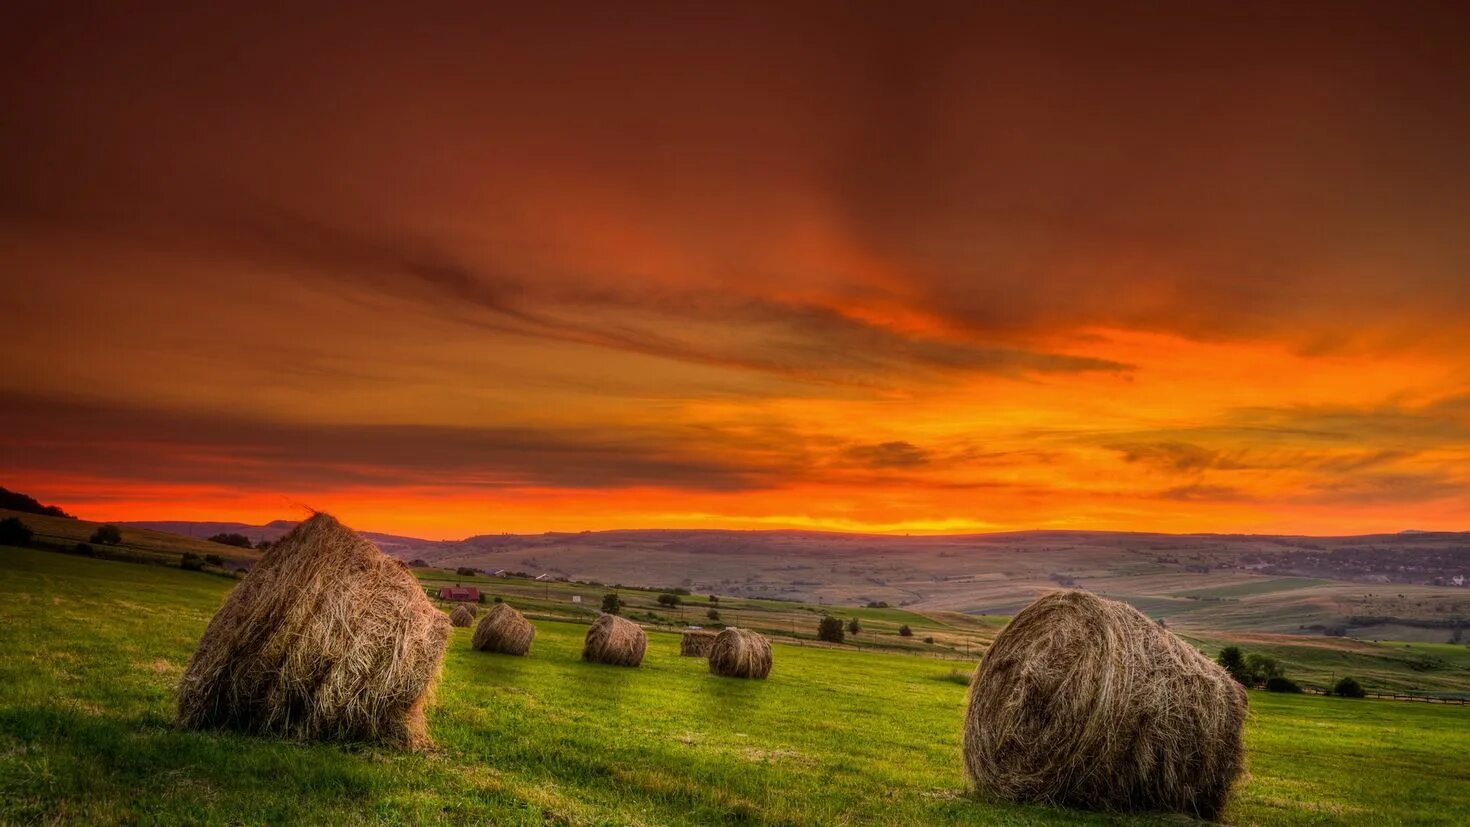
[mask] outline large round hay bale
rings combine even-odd
[[[772,651],[769,639],[759,633],[731,627],[721,631],[714,639],[708,655],[709,673],[724,677],[763,679],[767,677],[772,667]]]
[[[472,638],[472,649],[514,655],[524,655],[528,653],[535,635],[535,627],[517,610],[505,603],[497,603],[478,624]]]
[[[468,627],[473,624],[475,617],[475,613],[469,604],[459,603],[451,612],[449,616],[451,623],[454,627]]]
[[[602,614],[591,626],[586,636],[582,656],[583,661],[615,665],[636,667],[640,665],[645,653],[647,642],[643,629],[636,623],[612,614]]]
[[[976,671],[969,694],[963,749],[968,778],[980,792],[1002,799],[1115,811],[1177,811],[1206,819],[1218,816],[1242,767],[1242,726],[1248,710],[1245,690],[1211,660],[1128,605],[1079,591],[1049,593],[1022,610],[996,639]]]
[[[438,676],[450,627],[449,619],[430,602],[416,578],[401,564],[327,514],[316,514],[271,546],[211,620],[182,677],[178,695],[178,724],[191,729],[218,728],[312,740],[363,741],[415,748],[428,743],[423,708]]]
[[[690,629],[683,632],[680,643],[680,655],[686,657],[707,657],[710,648],[716,636],[716,632],[694,629]]]

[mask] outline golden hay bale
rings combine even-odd
[[[639,666],[645,654],[647,640],[643,629],[636,623],[612,614],[602,614],[591,626],[586,636],[582,656],[583,661],[624,666]]]
[[[517,610],[504,602],[494,605],[477,626],[472,638],[472,649],[514,655],[524,655],[528,653],[536,632],[535,627]]]
[[[710,648],[716,636],[715,632],[703,630],[690,629],[683,632],[680,644],[680,655],[687,657],[707,657]]]
[[[707,655],[710,674],[727,677],[762,679],[767,677],[772,667],[772,651],[769,639],[759,633],[731,627],[721,631],[715,638]]]
[[[218,728],[314,740],[370,741],[409,748],[428,744],[423,708],[439,675],[450,627],[448,618],[431,604],[416,578],[402,565],[330,516],[318,512],[270,547],[213,617],[184,672],[178,692],[178,725],[196,729]]]
[[[1071,590],[1045,595],[1017,614],[987,652],[971,683],[963,749],[968,778],[979,791],[1002,799],[1117,811],[1177,811],[1208,819],[1218,816],[1242,767],[1242,726],[1248,710],[1245,689],[1201,653],[1126,604]]]
[[[469,604],[459,603],[452,611],[449,616],[451,622],[454,627],[468,627],[473,624],[475,617],[475,611]]]

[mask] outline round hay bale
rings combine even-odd
[[[472,638],[472,649],[514,655],[524,655],[528,653],[536,632],[535,627],[518,611],[504,602],[494,605],[477,626]]]
[[[317,513],[270,547],[213,617],[186,668],[178,692],[178,724],[190,729],[225,729],[303,739],[372,742],[404,747],[428,745],[423,709],[438,678],[451,621],[432,604],[410,570],[328,515]]]
[[[460,603],[452,611],[449,616],[451,623],[454,627],[468,627],[473,624],[475,617],[475,612],[468,604]]]
[[[763,679],[767,677],[772,667],[772,651],[769,639],[759,633],[731,627],[721,631],[714,639],[708,655],[709,670],[711,674],[727,677]]]
[[[590,627],[585,639],[582,660],[590,662],[635,667],[640,665],[645,653],[647,640],[643,629],[636,623],[612,614],[602,614]]]
[[[683,632],[680,643],[680,655],[686,657],[707,657],[710,648],[716,636],[715,632],[703,630],[690,629]]]
[[[978,791],[1001,799],[1114,811],[1176,811],[1211,820],[1219,815],[1242,766],[1242,726],[1247,713],[1246,692],[1223,669],[1128,605],[1073,590],[1045,595],[1017,614],[987,652],[972,679],[964,731],[963,753],[968,777]]]

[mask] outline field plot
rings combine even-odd
[[[430,729],[439,746],[425,754],[292,744],[235,735],[180,732],[171,728],[172,687],[206,622],[233,583],[208,575],[8,548],[0,550],[0,824],[57,822],[647,824],[999,824],[1178,823],[1178,819],[1113,819],[1093,814],[977,802],[964,793],[958,742],[965,687],[949,677],[956,665],[928,658],[778,644],[771,679],[753,683],[711,677],[698,659],[678,658],[678,636],[654,631],[642,669],[593,666],[577,661],[584,624],[542,620],[531,655],[523,659],[469,650],[469,629],[455,629]],[[1470,819],[1470,708],[1252,694],[1253,717],[1248,730],[1250,775],[1227,816],[1244,824],[1461,824]]]

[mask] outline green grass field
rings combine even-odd
[[[700,660],[678,658],[675,634],[653,633],[643,669],[586,665],[577,660],[583,625],[542,621],[532,655],[523,659],[472,652],[468,629],[455,629],[430,727],[438,747],[424,754],[277,742],[262,738],[174,731],[170,692],[201,631],[232,583],[226,579],[171,569],[4,548],[0,552],[0,823],[141,823],[850,824],[977,824],[1178,823],[1179,819],[1119,819],[1086,813],[982,803],[965,794],[958,744],[965,687],[944,678],[956,664],[930,658],[777,644],[775,672],[765,683],[724,680],[707,675]],[[1242,824],[1463,824],[1470,821],[1470,707],[1251,694],[1249,775],[1227,815]]]

